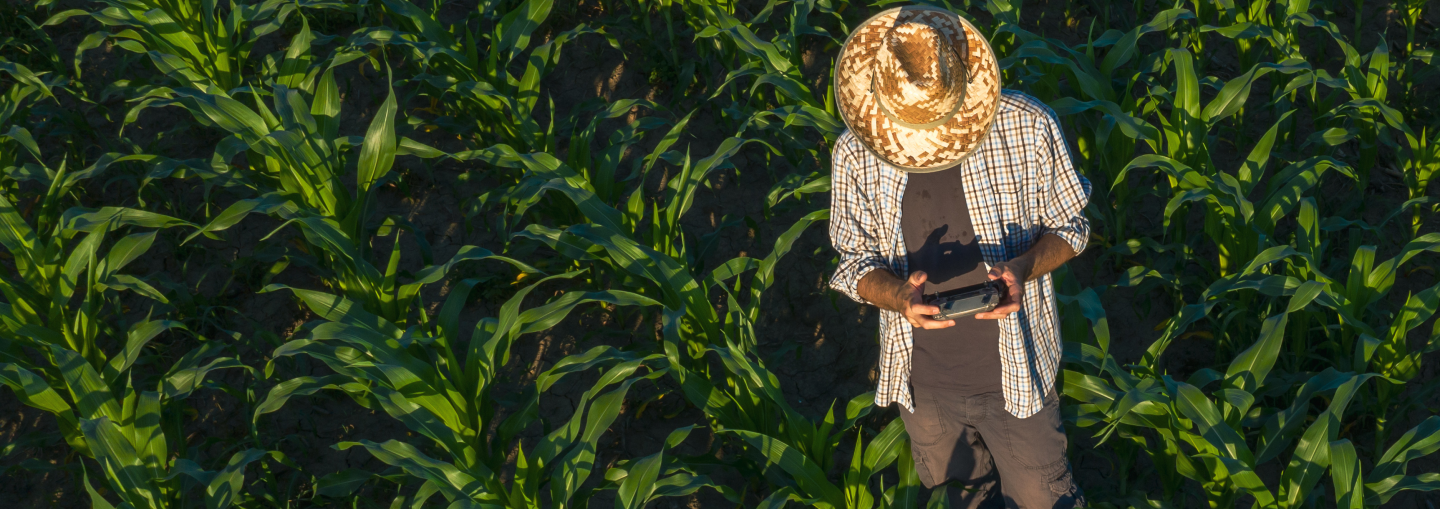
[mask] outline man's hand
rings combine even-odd
[[[1041,236],[1027,252],[1009,261],[999,263],[993,266],[987,275],[992,280],[1003,280],[1007,287],[1006,294],[1001,299],[996,308],[990,312],[975,314],[976,319],[1001,319],[1019,310],[1024,293],[1024,284],[1029,280],[1039,278],[1059,267],[1077,254],[1071,246],[1059,236],[1046,234]]]
[[[977,319],[1001,319],[1019,310],[1024,290],[1023,286],[1029,278],[1028,270],[1023,266],[1012,262],[1002,262],[993,266],[987,274],[990,280],[1001,280],[1005,285],[1005,294],[1001,298],[996,308],[989,312],[978,313],[973,316]]]
[[[893,274],[884,270],[872,270],[862,278],[858,287],[858,291],[862,297],[882,308],[901,313],[913,328],[938,329],[954,326],[955,320],[936,321],[930,317],[939,312],[938,307],[923,303],[923,288],[928,276],[922,271],[913,272],[907,280],[901,280]]]
[[[955,320],[938,321],[930,318],[939,312],[939,307],[924,303],[923,294],[924,283],[927,279],[927,274],[922,271],[916,271],[910,275],[906,283],[911,289],[909,297],[905,307],[901,312],[912,327],[927,329],[938,329],[947,328],[955,325]]]

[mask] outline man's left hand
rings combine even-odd
[[[1002,296],[996,308],[989,312],[978,313],[973,316],[977,319],[1001,319],[1019,310],[1024,290],[1023,286],[1029,275],[1023,266],[1012,262],[1003,262],[992,266],[987,276],[992,280],[1000,280],[1004,282],[1006,294]]]

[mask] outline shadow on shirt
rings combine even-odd
[[[950,228],[949,225],[943,225],[931,232],[919,250],[912,255],[913,263],[927,272],[927,286],[934,290],[948,290],[956,288],[980,288],[987,280],[983,258],[975,236],[970,236],[970,242],[951,241],[941,242]],[[956,277],[962,280],[951,283]],[[965,283],[964,287],[956,286]]]

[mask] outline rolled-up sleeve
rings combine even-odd
[[[855,140],[848,132],[837,140],[832,156],[832,179],[830,219],[829,231],[832,243],[840,258],[837,268],[829,283],[830,287],[863,304],[870,304],[858,294],[858,282],[873,269],[888,269],[879,241],[872,233],[877,225],[871,208],[862,188],[858,185],[860,169],[856,167]]]
[[[1041,211],[1042,234],[1053,234],[1066,240],[1078,255],[1087,247],[1090,233],[1090,224],[1084,213],[1091,191],[1091,182],[1074,168],[1069,150],[1055,113],[1046,107],[1045,115],[1039,115],[1036,126],[1038,138],[1037,170],[1045,193],[1040,199]]]

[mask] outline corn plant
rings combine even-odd
[[[1437,208],[1429,191],[1431,182],[1440,166],[1440,130],[1432,137],[1428,137],[1428,127],[1417,133],[1408,130],[1404,131],[1409,151],[1404,159],[1403,176],[1408,191],[1412,209],[1411,224],[1411,235],[1418,235],[1420,228],[1426,217],[1422,212],[1427,210],[1432,217]],[[1426,208],[1422,201],[1430,202]]]
[[[739,102],[747,102],[762,85],[770,85],[775,94],[770,102],[782,106],[804,106],[807,114],[817,115],[834,120],[836,113],[832,99],[833,87],[825,87],[818,97],[803,81],[800,45],[804,36],[816,36],[835,41],[825,28],[810,25],[808,18],[817,7],[817,2],[811,1],[792,2],[788,25],[778,31],[775,37],[767,42],[754,33],[770,22],[771,10],[763,11],[747,23],[736,18],[729,10],[718,4],[699,3],[694,6],[704,14],[694,21],[705,23],[694,35],[697,40],[715,38],[730,42],[734,49],[718,44],[733,62],[723,84],[713,93],[712,97],[726,91],[731,82],[753,76],[757,79],[746,95],[737,94],[732,98]],[[818,6],[823,11],[830,10],[823,6]]]
[[[861,394],[847,403],[843,420],[837,423],[833,402],[818,424],[800,414],[790,406],[780,389],[778,380],[757,360],[751,358],[731,343],[725,348],[708,349],[719,357],[725,367],[725,384],[708,385],[722,373],[693,371],[682,379],[684,392],[691,402],[703,410],[717,431],[733,437],[756,462],[736,464],[736,468],[757,478],[775,476],[782,472],[795,484],[793,492],[784,484],[775,487],[768,503],[783,503],[792,492],[808,505],[833,508],[868,508],[893,505],[907,507],[914,504],[919,482],[909,458],[908,438],[902,421],[891,420],[881,432],[867,440],[858,424],[872,409],[873,393]],[[834,450],[852,429],[856,433],[853,455],[838,484],[829,481],[827,474],[835,465]],[[896,484],[886,490],[881,479],[879,498],[873,488],[872,478],[898,459],[902,460]],[[673,344],[683,337],[678,328],[666,323],[667,352],[678,350]]]
[[[1356,250],[1344,287],[1337,281],[1331,287],[1338,291],[1343,290],[1348,314],[1353,317],[1344,320],[1349,327],[1342,328],[1341,347],[1354,353],[1344,357],[1354,369],[1366,369],[1384,376],[1393,383],[1376,384],[1376,398],[1369,400],[1375,420],[1375,436],[1378,443],[1384,443],[1390,434],[1389,415],[1404,415],[1410,408],[1410,404],[1392,408],[1403,389],[1401,385],[1414,379],[1420,370],[1422,353],[1435,349],[1435,344],[1412,350],[1407,339],[1408,333],[1433,315],[1440,304],[1437,300],[1440,284],[1407,295],[1401,308],[1391,313],[1383,305],[1402,267],[1416,256],[1426,252],[1440,252],[1440,234],[1431,233],[1420,237],[1408,243],[1392,258],[1375,263],[1376,246],[1362,246]]]
[[[526,385],[519,408],[497,423],[495,384],[509,358],[511,345],[520,335],[542,331],[563,320],[577,306],[591,301],[623,306],[657,304],[652,300],[626,291],[568,292],[538,307],[521,310],[522,300],[543,283],[575,277],[573,272],[544,278],[518,292],[501,306],[499,316],[481,320],[467,343],[460,340],[459,315],[476,280],[464,280],[448,295],[435,327],[403,329],[339,296],[304,290],[292,290],[322,319],[274,352],[277,359],[301,354],[323,361],[336,375],[290,379],[275,386],[254,414],[256,419],[281,407],[287,399],[328,388],[343,390],[361,405],[382,410],[431,442],[428,446],[439,458],[409,443],[394,440],[378,443],[367,441],[337,443],[337,450],[358,447],[422,482],[430,482],[451,504],[511,507],[563,507],[583,504],[589,494],[577,492],[594,468],[597,438],[615,420],[629,388],[638,381],[664,375],[663,355],[632,355],[602,346],[564,359]],[[612,364],[594,385],[580,397],[573,419],[531,446],[528,452],[520,445],[513,482],[505,483],[496,474],[507,467],[507,454],[517,446],[517,436],[538,417],[539,397],[564,376]],[[652,371],[642,377],[635,372],[648,365]],[[549,484],[548,504],[539,489]]]
[[[843,421],[837,422],[833,407],[818,424],[794,410],[780,391],[778,380],[752,355],[756,345],[754,328],[763,292],[773,281],[775,265],[809,224],[827,216],[825,209],[805,216],[776,240],[774,251],[762,261],[742,256],[720,265],[703,278],[693,272],[694,261],[689,261],[679,218],[689,209],[695,191],[714,169],[747,141],[736,136],[721,144],[717,152],[692,166],[687,156],[664,199],[667,208],[652,207],[650,245],[641,243],[644,209],[637,206],[624,213],[601,202],[572,169],[541,153],[525,160],[527,167],[572,201],[593,223],[574,225],[563,230],[531,224],[520,235],[543,243],[568,258],[601,266],[623,276],[612,279],[623,284],[637,284],[639,293],[651,295],[664,306],[664,350],[670,369],[689,401],[703,411],[715,429],[734,433],[738,446],[757,452],[758,462],[742,468],[758,474],[775,465],[788,475],[802,480],[796,495],[824,507],[873,507],[877,497],[870,489],[872,476],[898,458],[903,440],[903,426],[895,422],[865,445],[857,431],[857,452],[841,486],[826,481],[824,473],[833,467],[833,450],[870,410],[871,394],[860,395],[847,404]],[[723,316],[714,311],[709,289],[719,287],[727,305]],[[742,285],[728,281],[752,270],[756,272],[749,284],[749,298],[741,299]],[[713,353],[725,368],[718,371],[702,360]],[[882,492],[881,498],[895,499],[898,484]],[[900,498],[912,497],[914,482],[907,483]]]
[[[1104,423],[1098,436],[1132,441],[1158,468],[1167,500],[1179,504],[1185,478],[1199,483],[1210,506],[1230,506],[1241,495],[1253,496],[1261,507],[1290,507],[1313,504],[1312,491],[1331,463],[1332,450],[1351,447],[1337,437],[1349,404],[1367,380],[1377,385],[1394,381],[1373,373],[1341,372],[1329,367],[1319,372],[1289,371],[1272,375],[1285,342],[1289,318],[1315,305],[1350,318],[1346,295],[1329,290],[1325,283],[1262,273],[1265,266],[1299,254],[1286,247],[1275,247],[1261,254],[1242,271],[1218,281],[1207,290],[1200,303],[1188,305],[1179,318],[1183,324],[1213,310],[1227,294],[1238,292],[1290,298],[1284,307],[1273,303],[1255,342],[1234,357],[1224,372],[1201,368],[1182,383],[1143,365],[1122,370],[1106,352],[1109,334],[1102,309],[1090,304],[1083,313],[1091,322],[1097,343],[1080,345],[1077,361],[1087,372],[1065,371],[1065,393],[1081,402],[1075,422],[1082,428]],[[1433,451],[1427,434],[1416,440],[1416,433],[1434,434],[1433,424],[1423,423],[1385,453],[1368,479],[1365,495],[1349,491],[1350,483],[1335,487],[1338,502],[1360,504],[1366,496],[1388,498],[1401,489],[1433,489],[1414,479],[1385,481],[1404,471],[1405,462]],[[1293,446],[1292,456],[1283,469],[1278,490],[1268,486],[1254,473],[1256,467],[1276,459]],[[1327,409],[1302,431],[1313,397],[1334,391]],[[1403,336],[1412,326],[1413,313],[1393,324],[1395,334]],[[1169,343],[1162,340],[1152,346],[1146,358],[1160,354]],[[1218,382],[1220,387],[1207,395],[1203,389]]]
[[[1150,251],[1150,266],[1133,267],[1126,273],[1124,285],[1132,287],[1149,279],[1177,298],[1195,291],[1211,292],[1218,280],[1233,276],[1252,264],[1257,257],[1278,248],[1276,226],[1294,215],[1302,225],[1294,241],[1307,256],[1308,263],[1289,264],[1286,272],[1302,279],[1331,282],[1324,270],[1313,265],[1322,259],[1321,235],[1314,200],[1304,197],[1329,170],[1349,175],[1349,167],[1328,157],[1313,157],[1288,164],[1270,177],[1262,190],[1259,179],[1267,170],[1279,129],[1287,121],[1283,116],[1261,137],[1235,173],[1222,173],[1216,179],[1160,154],[1137,157],[1119,173],[1119,186],[1131,171],[1149,167],[1160,169],[1176,186],[1168,198],[1160,224],[1169,231],[1186,203],[1204,203],[1204,237],[1217,247],[1215,261],[1202,259],[1186,246],[1195,244],[1193,239],[1163,246],[1147,238],[1149,243],[1133,240],[1109,251],[1113,254],[1132,254],[1139,250]],[[1255,296],[1240,295],[1233,311],[1215,319],[1210,335],[1217,344],[1216,360],[1228,358],[1240,349],[1233,341],[1250,336],[1263,327],[1263,316],[1248,312]],[[1183,326],[1200,317],[1189,307],[1177,307],[1181,315],[1165,323],[1161,337],[1147,350],[1146,362],[1153,367],[1164,347],[1184,332]],[[1305,352],[1304,340],[1297,338],[1294,351]]]
[[[1328,349],[1338,366],[1365,371],[1374,357],[1375,372],[1403,381],[1413,377],[1409,366],[1418,360],[1419,352],[1411,352],[1405,343],[1405,334],[1416,325],[1415,316],[1428,317],[1433,306],[1426,307],[1428,290],[1410,298],[1388,335],[1376,330],[1385,330],[1372,317],[1388,315],[1379,304],[1392,287],[1397,268],[1421,252],[1435,249],[1429,235],[1407,244],[1397,256],[1375,267],[1373,246],[1362,246],[1356,253],[1347,280],[1332,278],[1317,264],[1324,255],[1315,201],[1302,195],[1318,181],[1328,167],[1348,172],[1343,163],[1318,157],[1293,164],[1277,173],[1268,184],[1260,207],[1245,199],[1256,187],[1251,177],[1262,173],[1276,132],[1274,127],[1254,149],[1236,178],[1226,179],[1222,185],[1160,156],[1141,156],[1135,163],[1164,167],[1172,179],[1183,184],[1167,205],[1167,215],[1187,200],[1208,200],[1212,209],[1206,216],[1206,231],[1216,241],[1223,262],[1225,256],[1234,256],[1233,260],[1249,260],[1245,270],[1252,270],[1255,262],[1266,254],[1289,246],[1266,246],[1275,235],[1275,226],[1283,217],[1295,212],[1301,227],[1294,240],[1306,262],[1287,264],[1286,272],[1320,288],[1325,288],[1335,296],[1325,299],[1339,316],[1332,317],[1304,314],[1291,339],[1295,360],[1303,363],[1307,352],[1314,348]],[[1255,296],[1239,295],[1236,310],[1218,318],[1216,340],[1221,346],[1216,359],[1230,357],[1224,346],[1237,337],[1244,337],[1255,332],[1243,310],[1255,307]],[[1175,336],[1206,312],[1192,304],[1183,308],[1180,315],[1168,323],[1160,339],[1147,350],[1146,360],[1151,366]],[[1390,385],[1378,384],[1377,433],[1383,436],[1390,399]],[[1338,334],[1321,335],[1315,343],[1309,338],[1311,324],[1337,323]],[[1233,262],[1210,276],[1222,280],[1236,274]],[[1374,356],[1376,343],[1386,345],[1385,355]],[[1218,290],[1214,282],[1204,289],[1207,296]],[[1259,325],[1262,332],[1270,325],[1268,319]],[[1198,262],[1192,258],[1178,257],[1188,263]],[[1131,276],[1140,275],[1144,270],[1131,270]],[[1173,276],[1159,276],[1163,280],[1174,281]]]
[[[1362,191],[1368,187],[1370,176],[1377,169],[1381,140],[1381,131],[1386,125],[1381,115],[1395,118],[1397,123],[1400,113],[1385,104],[1388,94],[1387,82],[1392,71],[1386,44],[1382,43],[1368,57],[1368,68],[1362,73],[1358,56],[1347,58],[1346,67],[1343,73],[1344,79],[1332,81],[1328,84],[1343,84],[1341,88],[1351,99],[1333,110],[1337,116],[1342,116],[1344,122],[1330,122],[1337,126],[1323,132],[1322,139],[1329,138],[1326,142],[1332,144],[1353,139],[1358,140],[1359,162],[1358,168],[1359,186]],[[1345,48],[1347,55],[1355,52],[1351,49]],[[1336,129],[1340,129],[1343,134],[1337,136]],[[1336,41],[1343,45],[1344,41]]]
[[[1404,84],[1398,91],[1406,102],[1408,115],[1414,116],[1417,110],[1416,94],[1413,89],[1413,83],[1424,83],[1426,79],[1432,78],[1436,72],[1430,64],[1434,50],[1416,46],[1416,29],[1423,18],[1427,2],[1412,0],[1403,3],[1404,8],[1401,19],[1406,31],[1406,39],[1403,66],[1397,70],[1396,80]]]
[[[705,180],[745,144],[756,140],[737,137],[725,139],[712,155],[692,164],[687,155],[677,176],[670,179],[663,199],[664,209],[658,201],[651,206],[648,221],[642,194],[637,191],[626,202],[624,212],[600,201],[584,180],[571,168],[548,154],[533,154],[519,160],[545,186],[532,186],[532,194],[555,190],[573,202],[589,223],[573,225],[563,230],[536,224],[527,225],[518,235],[541,242],[572,260],[594,262],[628,286],[663,303],[670,309],[683,309],[699,332],[700,344],[724,344],[719,327],[729,327],[728,334],[746,348],[753,346],[754,340],[743,320],[752,316],[759,304],[758,296],[773,280],[774,265],[805,227],[826,215],[828,210],[809,214],[783,235],[771,256],[760,262],[747,257],[727,262],[716,274],[727,274],[721,281],[752,269],[759,269],[751,289],[754,298],[747,308],[732,308],[733,317],[721,319],[707,300],[708,286],[703,288],[697,283],[705,278],[693,271],[699,262],[679,221],[693,204],[695,194]],[[601,251],[608,252],[609,256],[596,256]]]
[[[110,164],[127,159],[110,154],[83,170],[67,172],[64,164],[53,170],[39,163],[5,169],[11,177],[36,181],[46,192],[27,204],[33,219],[28,222],[10,199],[0,194],[0,242],[14,266],[0,280],[3,312],[0,320],[0,379],[24,404],[54,414],[63,438],[73,450],[98,462],[100,476],[128,507],[159,508],[178,506],[184,492],[179,473],[188,473],[207,486],[207,498],[213,507],[229,507],[233,483],[243,476],[243,467],[260,456],[256,450],[236,454],[221,472],[204,471],[192,459],[171,457],[186,452],[178,421],[180,401],[194,391],[211,371],[245,366],[231,357],[217,357],[224,346],[210,341],[184,355],[150,388],[138,384],[131,367],[144,355],[148,344],[165,332],[185,329],[178,321],[146,318],[127,324],[117,293],[127,291],[164,304],[166,298],[144,280],[120,271],[149,251],[158,232],[135,233],[119,238],[102,251],[107,239],[124,226],[162,228],[187,224],[168,216],[131,209],[111,207],[96,210],[75,208],[57,214],[58,205],[70,201],[73,188],[87,179],[103,173]],[[91,488],[87,472],[85,485],[97,507],[110,504]]]
[[[4,221],[4,234],[0,241],[15,264],[13,272],[7,273],[0,288],[5,298],[2,345],[6,368],[15,374],[5,380],[27,404],[55,413],[63,435],[74,449],[88,453],[89,448],[82,437],[79,419],[94,419],[97,406],[86,406],[77,417],[66,402],[55,393],[55,389],[65,390],[65,372],[83,369],[73,363],[79,361],[85,368],[105,375],[99,388],[75,385],[74,400],[78,405],[89,392],[122,382],[121,376],[141,354],[145,345],[177,322],[142,320],[120,331],[113,322],[121,310],[112,294],[122,291],[131,291],[164,302],[164,297],[141,279],[118,272],[150,248],[156,232],[132,234],[119,240],[104,255],[100,249],[105,237],[121,224],[166,225],[166,217],[121,208],[73,216],[68,229],[58,220],[42,230],[27,223],[9,200],[0,196],[0,221]],[[113,342],[123,342],[125,347],[120,354],[107,353]],[[44,362],[33,361],[30,352],[44,357]],[[90,222],[93,217],[105,217],[97,222]],[[88,231],[80,241],[75,238]]]
[[[324,279],[370,311],[402,326],[426,318],[423,313],[412,317],[419,287],[438,280],[459,262],[492,257],[488,251],[467,245],[446,263],[433,266],[423,239],[417,237],[426,265],[410,284],[400,284],[401,233],[410,226],[398,218],[387,218],[374,228],[370,223],[378,190],[397,175],[391,171],[397,155],[440,156],[442,152],[395,134],[396,99],[392,88],[363,137],[339,135],[340,105],[333,67],[362,56],[342,52],[315,84],[312,96],[279,82],[273,84],[271,108],[259,102],[254,110],[227,96],[180,88],[170,100],[234,134],[217,148],[212,166],[224,167],[241,151],[251,156],[252,167],[224,170],[226,179],[240,182],[233,187],[247,188],[260,196],[237,200],[186,240],[225,230],[252,213],[267,213],[299,228],[309,248],[280,260],[272,271],[282,270],[294,259],[314,259]],[[371,262],[370,239],[392,235],[395,241],[383,271]],[[288,57],[295,60],[306,58],[309,33],[302,28]],[[294,76],[307,74],[298,67]]]
[[[1107,193],[1105,183],[1121,182],[1118,172],[1134,155],[1138,144],[1143,141],[1153,146],[1159,142],[1160,133],[1130,113],[1140,110],[1141,99],[1131,89],[1151,73],[1142,69],[1137,47],[1145,35],[1165,32],[1180,21],[1194,18],[1188,10],[1171,8],[1158,14],[1150,21],[1122,34],[1117,29],[1106,32],[1082,48],[1071,48],[1056,40],[1040,37],[1013,24],[1002,24],[996,32],[1012,34],[1022,43],[1002,58],[1000,69],[1019,71],[1020,64],[1033,62],[1038,65],[1027,66],[1017,79],[1050,105],[1058,115],[1068,117],[1078,133],[1077,146],[1081,164],[1089,178],[1098,180],[1097,189],[1104,193],[1092,198],[1092,202],[1113,204],[1109,207],[1101,207],[1112,236],[1117,239],[1130,238],[1126,214],[1118,212],[1129,209],[1139,195],[1129,186],[1112,186]],[[1063,75],[1071,86],[1061,91],[1059,79]],[[1118,75],[1129,79],[1115,81],[1109,77]],[[1108,47],[1102,58],[1096,50]]]
[[[91,108],[83,106],[77,108],[75,103],[93,103],[88,89],[62,62],[56,44],[32,17],[43,16],[42,6],[26,3],[0,7],[0,60],[0,74],[7,74],[12,83],[5,85],[4,95],[0,99],[0,126],[4,126],[12,120],[38,138],[50,136],[63,140],[70,158],[87,158],[96,155],[86,150],[97,145],[105,149],[112,149],[112,142],[98,132],[85,118]],[[15,148],[0,149],[0,167],[8,166],[6,152],[13,156]]]
[[[608,13],[603,21],[609,37],[638,45],[640,52],[629,52],[626,59],[626,65],[638,64],[640,72],[646,74],[651,85],[669,89],[668,103],[672,105],[683,104],[688,94],[697,84],[697,69],[703,69],[707,58],[692,59],[684,58],[679,50],[687,35],[694,32],[690,28],[694,23],[685,9],[693,8],[693,3],[668,0],[647,2],[635,1],[624,2],[629,9]],[[657,27],[656,16],[663,20],[663,28]]]
[[[691,309],[668,307],[664,314],[664,351],[687,399],[705,413],[714,429],[734,434],[740,445],[761,461],[737,467],[758,475],[774,468],[797,480],[797,492],[778,492],[773,501],[779,503],[791,493],[812,504],[825,507],[872,507],[877,498],[871,490],[871,478],[901,454],[904,426],[895,421],[866,445],[857,431],[855,455],[839,487],[824,478],[833,465],[833,450],[871,409],[872,394],[859,395],[845,406],[843,421],[837,422],[833,406],[818,423],[796,412],[782,394],[777,379],[753,355],[753,314],[774,263],[815,214],[797,223],[776,242],[776,252],[760,262],[740,257],[717,267],[701,288],[666,266],[671,264],[652,249],[595,235],[598,225],[567,229],[554,244],[563,252],[581,253],[587,243],[605,248],[614,262],[634,274],[653,278],[663,273],[671,274],[667,280],[651,280],[680,291],[661,292],[668,300],[678,293],[704,292],[717,286],[723,289],[728,306],[725,323],[707,327]],[[728,280],[748,270],[757,270],[746,306],[725,286]],[[898,484],[881,495],[888,500],[913,498],[917,481],[905,476]],[[713,353],[725,370],[715,370],[699,360]],[[706,341],[724,341],[724,345],[707,346]],[[705,337],[705,333],[719,333],[718,337]]]
[[[362,56],[353,52],[341,52],[311,89],[293,88],[289,85],[305,85],[309,81],[279,80],[272,86],[268,106],[254,88],[246,90],[254,98],[253,108],[223,92],[218,94],[187,88],[175,90],[173,98],[155,102],[152,106],[181,106],[206,123],[218,126],[233,135],[217,148],[214,162],[227,167],[238,154],[246,153],[253,162],[237,177],[259,197],[233,204],[201,232],[209,233],[229,227],[256,208],[272,208],[287,202],[285,209],[326,218],[342,223],[342,232],[357,239],[373,206],[374,194],[391,170],[396,153],[407,153],[405,145],[427,153],[434,150],[404,139],[397,142],[393,126],[396,107],[392,89],[363,137],[340,136],[338,117],[341,113],[339,93],[334,77],[334,68]],[[285,67],[309,60],[311,34],[303,28],[294,39]],[[350,162],[355,163],[354,192],[342,185]],[[353,159],[352,151],[359,145],[361,157]],[[306,74],[305,69],[296,69],[298,75]]]
[[[541,80],[554,69],[564,44],[584,34],[603,34],[603,29],[579,25],[526,52],[534,31],[549,17],[554,0],[526,0],[497,19],[491,11],[497,3],[482,3],[463,22],[448,25],[406,0],[383,0],[383,4],[399,31],[383,28],[368,31],[363,38],[409,49],[415,62],[422,64],[422,73],[411,79],[424,87],[424,94],[432,101],[431,109],[443,105],[444,118],[436,121],[460,134],[475,133],[484,144],[505,144],[523,153],[554,150],[556,146],[553,118],[549,126],[543,128],[533,114],[539,104]],[[523,73],[517,76],[509,69],[523,56]],[[481,27],[493,20],[493,28],[487,31]]]
[[[38,146],[20,130],[13,130],[35,162],[4,168],[7,178],[43,189],[42,193],[17,192],[0,194],[0,220],[4,221],[3,245],[14,265],[1,288],[7,301],[4,326],[11,335],[31,337],[20,329],[48,330],[45,339],[77,352],[97,367],[103,363],[100,342],[105,322],[115,308],[107,304],[106,292],[130,291],[164,303],[166,298],[143,280],[118,272],[150,248],[157,232],[131,234],[117,241],[106,256],[99,255],[105,237],[121,226],[163,228],[188,224],[170,216],[126,208],[110,207],[94,210],[61,207],[73,202],[77,186],[105,172],[113,164],[143,157],[106,154],[91,165],[78,170],[69,170],[64,160],[54,169],[43,163]],[[85,298],[77,305],[71,299],[78,294]],[[13,200],[21,200],[22,211]]]
[[[14,81],[0,96],[0,129],[4,130],[0,135],[0,168],[5,169],[3,178],[4,186],[8,192],[15,182],[11,169],[22,166],[26,155],[37,160],[40,156],[40,151],[30,130],[25,127],[29,111],[36,102],[46,99],[56,100],[51,87],[63,86],[63,82],[52,76],[47,80],[44,73],[36,73],[22,64],[0,58],[0,70]]]
[[[1277,171],[1267,180],[1261,200],[1248,199],[1260,189],[1261,178],[1265,176],[1279,129],[1286,120],[1283,116],[1257,142],[1240,167],[1232,173],[1226,172],[1214,177],[1165,155],[1145,155],[1135,158],[1118,173],[1114,186],[1124,186],[1128,175],[1138,168],[1159,168],[1174,186],[1165,206],[1162,225],[1167,231],[1171,231],[1172,218],[1189,202],[1205,203],[1205,224],[1202,232],[1219,248],[1214,264],[1191,257],[1180,258],[1181,263],[1198,262],[1208,273],[1208,280],[1232,274],[1273,242],[1275,227],[1282,219],[1294,212],[1304,194],[1314,187],[1330,169],[1354,177],[1346,164],[1328,157],[1313,157],[1292,163]],[[1182,233],[1177,240],[1187,239]]]
[[[266,456],[264,450],[250,449],[234,453],[222,467],[213,471],[202,469],[194,459],[173,457],[185,450],[180,427],[173,417],[181,412],[176,403],[188,395],[210,371],[223,368],[246,367],[233,358],[217,358],[201,366],[200,362],[220,349],[203,346],[185,355],[167,374],[156,391],[140,391],[125,379],[123,397],[116,398],[108,386],[121,381],[106,379],[75,353],[52,345],[52,354],[59,362],[69,392],[77,403],[71,408],[53,392],[28,396],[32,405],[41,401],[47,411],[57,412],[57,416],[76,413],[90,416],[79,419],[87,450],[95,458],[111,491],[118,495],[124,506],[155,509],[182,506],[187,488],[179,476],[185,475],[204,488],[205,506],[221,508],[230,507],[238,498],[246,466]],[[110,502],[92,488],[88,472],[83,481],[94,506],[110,507]],[[131,344],[158,328],[147,322],[148,328],[131,332]]]
[[[694,11],[692,24],[697,24],[695,40],[712,39],[717,52],[716,60],[730,61],[725,79],[708,97],[711,101],[727,92],[732,104],[723,111],[743,130],[752,125],[787,148],[783,153],[792,166],[805,167],[805,161],[828,162],[828,148],[844,130],[835,106],[833,85],[825,80],[813,91],[802,74],[802,44],[806,37],[820,37],[833,42],[839,42],[825,28],[810,25],[809,18],[815,10],[834,15],[834,10],[825,2],[807,1],[792,2],[787,25],[777,30],[773,39],[766,41],[755,34],[770,23],[771,9],[764,10],[748,22],[740,21],[722,4],[699,3],[689,8]],[[825,142],[825,149],[818,149],[810,142],[787,129],[792,126],[814,128]],[[753,77],[754,81],[746,92],[741,92],[740,85]]]
[[[523,169],[518,185],[490,189],[473,200],[467,215],[489,214],[494,231],[507,233],[532,220],[548,219],[564,223],[580,222],[584,217],[572,202],[560,200],[543,201],[544,190],[554,187],[548,182],[557,175],[564,175],[570,187],[580,189],[606,204],[620,204],[628,181],[643,182],[652,167],[680,137],[694,112],[675,122],[648,157],[635,160],[624,179],[620,178],[622,160],[628,149],[643,141],[647,132],[671,123],[659,115],[642,117],[611,133],[603,150],[594,152],[592,146],[600,122],[622,116],[638,107],[657,108],[652,102],[640,100],[623,100],[594,108],[583,108],[573,116],[567,159],[562,162],[547,153],[532,154],[522,157],[509,146],[495,146],[487,149],[450,155],[457,160],[481,159],[501,167]],[[638,187],[631,193],[629,206],[643,197],[643,191]],[[588,115],[591,109],[596,109],[587,124],[577,120]]]
[[[1436,165],[1436,149],[1428,136],[1429,127],[1417,129],[1408,123],[1400,110],[1387,103],[1389,80],[1403,76],[1406,71],[1392,64],[1385,42],[1368,55],[1362,57],[1344,40],[1338,36],[1334,25],[1312,20],[1311,25],[1325,29],[1345,55],[1345,64],[1340,77],[1331,77],[1321,69],[1305,79],[1298,79],[1286,88],[1287,92],[1310,85],[1314,111],[1321,113],[1327,127],[1311,136],[1311,143],[1332,147],[1354,141],[1359,145],[1360,164],[1358,173],[1361,189],[1367,188],[1370,175],[1377,169],[1402,178],[1409,191],[1411,203],[1407,203],[1401,208],[1412,208],[1411,236],[1418,235],[1430,180]],[[1398,157],[1399,169],[1379,166],[1379,153],[1382,148],[1404,148]],[[1319,101],[1318,89],[1321,85],[1331,89],[1331,94]],[[1403,137],[1403,146],[1391,137]]]
[[[302,8],[350,9],[341,2],[329,0],[238,2],[234,0],[223,3],[217,0],[100,0],[101,8],[91,11],[72,9],[55,14],[43,24],[54,25],[76,16],[88,16],[115,31],[90,33],[76,48],[75,72],[80,77],[80,60],[84,52],[97,48],[108,41],[129,52],[147,56],[155,68],[170,81],[137,90],[145,97],[162,95],[168,87],[187,87],[211,93],[227,93],[246,84],[249,72],[247,61],[257,40],[280,29],[290,15]]]
[[[616,494],[615,506],[621,509],[640,509],[658,498],[689,495],[704,487],[711,487],[733,502],[739,502],[739,496],[726,486],[713,484],[707,475],[695,475],[685,458],[672,454],[667,456],[666,451],[674,448],[684,441],[698,426],[691,425],[672,430],[666,438],[660,451],[642,458],[621,460],[604,474],[607,484],[602,490],[614,490]]]

